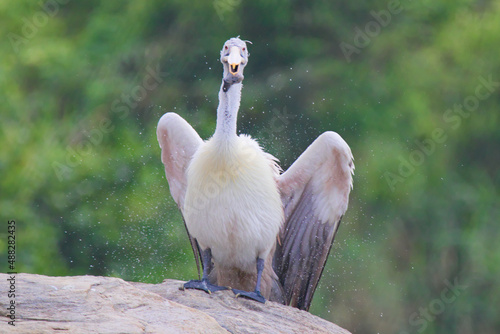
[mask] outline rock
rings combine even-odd
[[[271,302],[263,304],[241,298],[236,298],[231,291],[221,291],[209,295],[202,291],[192,290],[179,291],[184,281],[166,280],[160,284],[151,284],[126,282],[119,278],[88,276],[64,277],[52,277],[29,274],[18,274],[15,278],[15,326],[9,325],[9,299],[6,292],[0,298],[0,333],[242,333],[318,333],[349,334],[349,332],[325,320],[301,310]],[[0,280],[5,283],[11,275],[0,274]]]

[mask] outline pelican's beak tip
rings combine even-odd
[[[235,63],[231,63],[230,65],[229,63],[229,70],[232,75],[234,75],[238,74],[239,70],[240,64]]]

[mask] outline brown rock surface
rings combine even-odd
[[[126,282],[119,278],[88,276],[64,277],[52,277],[29,274],[17,274],[15,288],[16,313],[15,326],[8,325],[8,300],[6,292],[0,297],[0,333],[316,333],[349,334],[349,332],[329,322],[304,311],[271,302],[264,304],[236,297],[231,291],[222,291],[209,295],[202,291],[192,290],[180,291],[183,281],[167,280],[160,284],[150,284]],[[0,274],[0,282],[7,282],[9,275]]]

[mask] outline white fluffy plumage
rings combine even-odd
[[[268,154],[264,153],[257,143],[247,135],[233,136],[230,141],[223,141],[217,138],[213,138],[202,144],[193,157],[187,175],[188,182],[183,211],[187,227],[192,236],[198,241],[202,249],[210,248],[215,261],[221,266],[235,267],[247,272],[255,272],[255,262],[257,257],[265,259],[274,245],[278,233],[283,221],[283,211],[280,195],[276,181],[279,172],[275,163]]]

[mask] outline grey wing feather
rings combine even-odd
[[[286,227],[281,234],[282,246],[278,245],[275,256],[280,259],[275,269],[284,288],[288,304],[303,310],[308,310],[329,254],[340,220],[332,225],[322,223],[311,209],[313,196],[310,187],[306,187],[297,205],[287,220]]]
[[[185,222],[184,217],[182,217],[183,219],[184,226],[186,230],[195,259],[196,266],[198,275],[198,279],[201,280],[201,273],[202,265],[201,256],[201,252],[200,248],[196,239],[191,236],[188,230],[187,226]],[[211,271],[211,268],[208,269]]]
[[[193,156],[203,141],[192,127],[181,117],[175,113],[167,113],[159,120],[157,128],[157,138],[162,152],[161,159],[165,167],[165,172],[171,194],[178,207],[182,214],[187,184],[187,169]],[[200,276],[200,251],[198,243],[190,234],[187,228],[183,217],[184,224],[194,254],[198,272],[198,276]]]
[[[322,273],[342,217],[347,207],[349,193],[352,186],[352,172],[354,168],[350,149],[338,134],[331,132],[327,132],[319,137],[277,181],[281,191],[285,214],[285,223],[280,235],[280,239],[274,257],[273,266],[284,288],[287,304],[304,310],[308,310]]]

